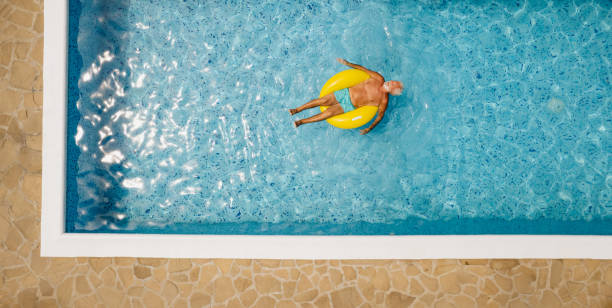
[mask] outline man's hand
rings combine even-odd
[[[344,65],[348,65],[348,62],[345,60],[341,58],[337,58],[336,60],[340,63]]]
[[[371,129],[369,128],[364,129],[360,130],[360,134],[363,135],[367,134]]]

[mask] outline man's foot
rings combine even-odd
[[[294,125],[296,128],[303,124],[301,121],[302,120],[297,120],[299,121],[295,121],[294,124]]]
[[[289,113],[292,115],[296,114],[298,112],[297,109],[289,109]]]

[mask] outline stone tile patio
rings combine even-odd
[[[34,0],[0,0],[0,307],[284,307],[572,307],[612,307],[612,261],[594,260],[422,260],[414,261],[380,260],[361,261],[261,260],[182,260],[119,258],[39,258],[40,229],[43,25],[42,2]]]

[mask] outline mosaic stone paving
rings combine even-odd
[[[191,260],[116,258],[39,258],[40,235],[42,68],[43,25],[42,3],[34,0],[0,0],[0,307],[280,307],[606,307],[612,307],[612,261],[596,260],[436,260],[398,261],[376,260],[365,261]]]

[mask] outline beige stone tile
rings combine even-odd
[[[179,308],[189,308],[188,303],[185,299],[177,298],[174,302],[170,307]]]
[[[39,12],[36,16],[35,21],[33,27],[34,31],[35,31],[40,34],[42,34],[44,29],[44,14],[40,13]]]
[[[315,266],[315,271],[321,275],[327,272],[329,267],[328,266],[327,264],[325,264],[321,265]]]
[[[161,292],[161,286],[162,288],[161,282],[158,281],[153,279],[148,279],[144,281],[144,286],[147,288],[156,292]]]
[[[491,268],[497,271],[506,272],[508,272],[515,267],[519,265],[519,261],[515,259],[496,259],[489,262]]]
[[[314,301],[314,307],[319,308],[332,308],[331,300],[328,295],[325,295],[321,296]]]
[[[497,274],[494,276],[496,285],[501,288],[501,290],[505,291],[506,292],[511,292],[513,289],[513,283],[512,279],[510,279],[498,274]]]
[[[545,290],[541,298],[540,297],[539,306],[537,307],[546,308],[554,308],[561,307],[561,302],[558,296],[553,293],[553,292],[549,290]]]
[[[536,286],[535,282],[536,276],[523,273],[521,273],[513,278],[513,283],[517,291],[522,294],[530,294],[534,292]]]
[[[272,272],[274,276],[278,278],[278,279],[285,280],[289,279],[289,270],[287,269],[281,268],[283,269],[277,269]]]
[[[436,301],[433,307],[436,308],[455,308],[455,305],[448,299],[440,299]]]
[[[11,76],[9,82],[12,86],[19,89],[30,90],[32,89],[32,86],[40,74],[38,69],[34,66],[26,62],[22,61],[13,61],[10,69],[11,73],[10,74]]]
[[[573,280],[579,281],[583,281],[587,280],[588,276],[588,274],[586,266],[582,264],[578,264],[580,265],[575,266],[573,270]]]
[[[189,281],[193,282],[197,282],[199,279],[200,272],[201,268],[198,266],[196,266],[190,270],[189,275]]]
[[[0,80],[3,80],[7,78],[8,76],[9,71],[8,68],[7,68],[0,66]]]
[[[9,66],[12,60],[14,46],[15,45],[9,42],[0,42],[0,65],[7,66]],[[8,101],[10,102],[10,98]]]
[[[59,306],[56,299],[43,299],[39,301],[37,307],[40,308],[54,308],[59,307]]]
[[[42,106],[42,91],[38,91],[40,92],[31,92],[23,93],[23,103],[25,108],[29,110],[40,110]],[[42,131],[38,131],[37,133],[42,133]],[[43,134],[38,134],[41,135]]]
[[[193,265],[189,259],[170,259],[168,263],[168,272],[172,273],[179,272],[183,272],[188,270],[192,268]]]
[[[117,268],[117,273],[123,287],[126,288],[130,287],[133,283],[136,275],[135,275],[132,268]]]
[[[387,307],[394,308],[398,307],[396,308],[410,307],[410,305],[414,302],[416,298],[400,292],[396,292],[394,291],[385,296],[384,306]]]
[[[140,286],[134,286],[127,289],[127,292],[128,296],[139,297],[141,297],[142,296],[144,291],[144,287]]]
[[[335,291],[330,294],[333,307],[356,307],[363,303],[363,299],[358,290],[354,287],[349,287]]]
[[[221,303],[233,296],[236,292],[233,286],[232,281],[229,277],[222,276],[218,278],[214,281],[214,292],[213,297],[215,302]]]
[[[440,291],[447,294],[458,294],[461,290],[461,285],[457,277],[457,272],[450,272],[439,277],[440,287]]]
[[[0,170],[6,170],[10,166],[17,160],[21,147],[19,143],[13,141],[13,138],[5,138],[3,144],[0,144],[0,157],[3,157],[3,159],[0,159]]]
[[[35,307],[36,303],[38,300],[38,298],[36,294],[36,290],[32,288],[28,289],[22,290],[17,294],[17,299],[20,307]]]
[[[100,273],[105,269],[112,263],[112,259],[110,258],[89,258],[88,261],[93,271],[99,274]]]
[[[0,114],[0,128],[1,126],[0,132],[3,132],[4,135],[1,136],[6,136],[6,129],[8,128],[9,124],[13,118],[12,115],[2,114]],[[0,141],[3,141],[3,138],[0,138]],[[2,93],[2,90],[0,90],[0,93]]]
[[[372,283],[374,287],[376,290],[385,291],[389,290],[390,286],[390,279],[387,270],[383,268],[378,268],[375,273],[374,277],[372,279]]]
[[[269,274],[265,274],[261,275],[256,275],[254,280],[255,282],[255,287],[257,291],[261,294],[267,294],[272,293],[281,292],[281,281]]]
[[[4,241],[6,248],[10,251],[17,251],[23,242],[24,240],[19,231],[15,228],[11,228],[8,232],[6,238],[5,243]],[[5,278],[9,278],[9,276],[5,276]],[[6,271],[10,271],[7,269],[3,270]]]
[[[41,279],[39,283],[39,289],[42,296],[52,296],[54,292],[54,288],[49,284],[49,282],[44,279]]]
[[[289,281],[287,282],[283,282],[282,285],[282,293],[284,298],[290,298],[293,296],[296,291],[296,287],[297,283],[294,281]]]
[[[329,276],[325,275],[325,276],[321,278],[321,279],[318,286],[320,291],[323,293],[330,291],[332,288],[331,282],[329,278]]]
[[[143,302],[146,308],[158,308],[165,307],[165,303],[163,299],[157,294],[153,292],[146,290],[143,296]],[[109,305],[109,307],[114,307],[116,306]]]
[[[213,262],[219,269],[222,272],[220,273],[226,274],[230,272],[233,261],[232,259],[214,259]]]
[[[313,289],[299,293],[295,295],[294,300],[298,302],[308,302],[313,300],[318,296],[319,292],[317,289]]]
[[[137,258],[137,262],[140,264],[148,266],[157,267],[166,264],[168,261],[168,259],[152,258]]]
[[[561,260],[552,260],[551,267],[549,282],[549,287],[554,289],[558,286],[561,281],[562,277],[563,269],[563,264]]]
[[[249,307],[254,303],[258,296],[256,291],[253,289],[249,289],[241,294],[239,298],[240,298],[241,302],[244,306]]]
[[[211,299],[208,295],[201,293],[195,293],[189,298],[189,302],[192,308],[196,308],[205,307],[211,303]]]
[[[272,260],[260,259],[262,260],[258,260],[254,261],[256,262],[263,267],[273,268],[277,268],[280,266],[281,260]]]
[[[29,272],[28,268],[24,265],[18,265],[20,266],[10,268],[6,268],[2,270],[2,274],[3,278],[7,281],[15,279],[17,279],[24,276]]]
[[[40,224],[37,218],[31,216],[20,218],[20,219],[14,222],[17,227],[21,233],[27,240],[32,241],[37,240],[40,234]]]
[[[423,286],[419,281],[418,279],[414,278],[413,277],[410,281],[410,294],[415,295],[420,295],[424,293],[425,291],[424,287]]]
[[[342,272],[334,268],[331,268],[329,272],[330,278],[332,283],[332,287],[335,287],[341,284],[343,280],[343,277]]]
[[[179,295],[179,291],[178,286],[174,283],[170,281],[167,281],[163,288],[162,293],[163,297],[165,298],[167,302],[169,302]]]
[[[360,292],[363,296],[365,300],[370,302],[374,300],[375,292],[375,291],[374,287],[370,281],[362,278],[360,278],[359,280],[358,278],[357,286]]]
[[[19,115],[23,110],[19,110],[21,111],[17,112],[17,117],[12,117],[10,123],[9,123],[7,132],[8,134],[12,139],[13,140],[19,144],[19,148],[21,152],[21,146],[22,146],[25,139],[23,132],[21,128],[20,120],[18,119]],[[6,138],[7,140],[11,138]]]
[[[30,44],[28,43],[15,43],[14,52],[15,59],[24,60],[27,58],[30,48]]]
[[[439,276],[446,273],[453,271],[458,268],[457,267],[457,263],[452,260],[446,260],[446,263],[444,260],[441,260],[437,261],[434,267],[434,270],[433,275],[435,276]]]
[[[391,279],[391,286],[395,289],[403,292],[408,291],[409,284],[409,280],[406,277],[403,272],[399,271],[395,271],[390,273]]]
[[[0,243],[4,241],[7,237],[9,232],[9,230],[15,229],[14,228],[9,221],[5,218],[0,216]]]
[[[37,238],[36,235],[37,230],[33,229],[37,226],[29,226],[26,224],[33,222],[38,216],[38,210],[34,204],[26,199],[20,190],[13,190],[7,194],[5,199],[6,203],[10,208],[9,215],[13,222],[25,236],[26,231],[31,233],[26,237],[30,240]]]
[[[233,280],[233,282],[235,289],[239,292],[243,292],[250,287],[253,283],[251,279],[241,278],[243,277],[238,277]]]
[[[600,260],[590,259],[584,259],[583,262],[587,269],[588,273],[592,273],[601,266],[601,262]]]
[[[252,260],[248,259],[235,259],[234,262],[238,265],[242,267],[250,266],[252,262]],[[281,266],[286,267],[283,264],[284,261],[281,261]]]
[[[529,308],[529,306],[524,302],[519,299],[514,299],[509,302],[509,308]]]
[[[417,263],[419,266],[421,270],[421,272],[426,274],[431,275],[433,274],[433,260],[418,260]]]
[[[33,202],[40,203],[41,195],[41,185],[42,181],[41,174],[25,174],[23,178],[22,185],[22,191],[26,198]]]
[[[33,173],[40,173],[42,169],[42,159],[41,152],[32,150],[28,148],[22,147],[19,156],[19,162],[28,172]]]
[[[81,275],[76,277],[75,284],[75,288],[78,294],[89,294],[92,290],[86,277]]]
[[[88,279],[93,287],[96,288],[97,288],[102,285],[102,280],[95,272],[91,272],[89,273],[88,274]]]
[[[312,264],[308,264],[300,267],[300,271],[304,274],[309,276],[313,273],[314,269],[314,266]]]
[[[272,297],[268,296],[263,296],[265,297],[260,297],[255,303],[254,308],[266,308],[273,307],[275,306],[277,301]]]
[[[74,278],[72,277],[68,277],[58,286],[57,291],[57,299],[60,305],[66,307],[70,306],[74,288]]]
[[[41,5],[40,5],[36,2],[32,0],[9,0],[10,3],[21,9],[34,12],[41,12]]]
[[[480,290],[484,295],[491,296],[491,297],[495,295],[499,292],[499,289],[491,279],[485,279],[484,283],[480,289]]]
[[[420,282],[427,290],[431,292],[435,292],[438,290],[439,286],[438,280],[434,278],[427,275],[421,275],[420,277],[419,275],[420,281]]]
[[[23,99],[23,95],[21,92],[9,89],[0,89],[0,96],[2,99],[2,103],[0,103],[0,114],[10,114],[16,111],[22,103]]]
[[[50,258],[46,258],[40,257],[40,247],[37,245],[33,250],[30,259],[30,268],[33,272],[34,273],[39,276],[43,276],[43,273],[46,272],[49,266],[50,262]]]
[[[420,270],[415,264],[408,264],[405,269],[405,272],[408,277],[415,276],[422,272]]]
[[[538,289],[542,289],[546,287],[549,276],[549,269],[547,268],[541,268],[539,269],[538,270],[537,287]]]
[[[10,167],[6,173],[4,173],[3,177],[0,181],[2,185],[10,190],[11,190],[19,186],[22,177],[25,172],[25,171],[21,166],[17,165],[12,165],[14,166]]]
[[[26,110],[26,119],[22,123],[23,128],[23,132],[27,135],[37,135],[41,132],[42,128],[42,110],[29,110],[31,111]]]

